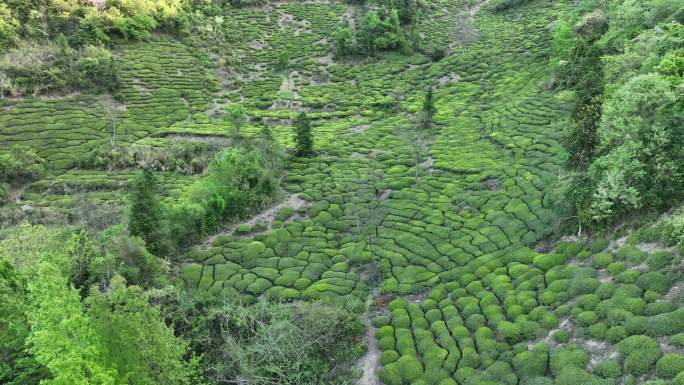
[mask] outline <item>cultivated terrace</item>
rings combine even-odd
[[[11,385],[637,385],[684,385],[684,4],[673,0],[0,0],[0,383]]]

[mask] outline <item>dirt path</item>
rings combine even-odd
[[[377,373],[380,367],[380,359],[381,353],[378,347],[376,338],[375,337],[375,329],[371,323],[367,315],[363,317],[366,325],[366,338],[368,349],[366,353],[357,364],[358,368],[362,370],[363,374],[357,382],[358,385],[382,385],[378,378]]]
[[[17,204],[21,204],[21,197],[25,190],[29,187],[31,183],[27,183],[18,187],[10,192],[10,200],[14,201]]]
[[[287,198],[271,206],[265,210],[248,219],[248,220],[232,224],[223,230],[209,237],[205,243],[208,245],[212,244],[214,240],[221,235],[233,232],[237,226],[243,224],[254,225],[261,222],[267,224],[267,229],[271,230],[271,226],[277,212],[286,207],[290,207],[296,210],[304,206],[310,205],[310,203],[302,199],[296,194],[287,195]]]

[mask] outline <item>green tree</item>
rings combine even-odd
[[[98,247],[93,241],[86,230],[81,230],[72,236],[66,243],[63,251],[64,263],[63,267],[71,284],[80,289],[82,294],[86,294],[88,286],[94,282],[96,278],[93,274],[91,265],[101,252]]]
[[[668,81],[655,73],[633,77],[605,102],[601,124],[598,131],[600,157],[590,167],[589,172],[597,186],[592,205],[594,219],[598,221],[608,220],[626,212],[644,207],[651,208],[659,208],[682,194],[680,186],[684,183],[684,134],[681,129],[683,123],[682,119],[681,102],[676,93],[670,90]]]
[[[305,112],[301,112],[294,120],[293,125],[294,123],[296,151],[298,156],[310,156],[313,152],[313,135],[310,120]]]
[[[285,47],[279,52],[278,57],[277,69],[282,71],[283,70],[287,69],[289,66],[290,57],[290,53],[287,47]]]
[[[145,242],[139,237],[126,235],[123,226],[117,225],[106,229],[102,234],[102,247],[105,255],[95,261],[93,268],[94,272],[100,280],[108,281],[116,274],[120,274],[130,283],[146,288],[164,286],[166,267],[162,260],[151,254],[146,248]]]
[[[425,156],[429,154],[429,148],[431,140],[428,130],[422,129],[420,121],[416,127],[406,127],[397,131],[399,139],[406,144],[411,151],[414,158],[415,176],[415,181],[417,185],[419,181],[419,170],[421,166],[421,161]]]
[[[4,3],[0,3],[0,52],[2,52],[8,47],[14,45],[14,44],[18,38],[18,32],[19,22],[14,16],[10,8]]]
[[[49,370],[51,377],[40,383],[47,385],[115,385],[115,372],[104,359],[101,341],[83,311],[78,291],[72,287],[57,265],[48,261],[42,261],[38,267],[37,279],[28,284],[31,302],[27,313],[31,331],[27,339],[30,349],[37,361]]]
[[[115,276],[111,281],[107,292],[93,290],[91,294],[85,301],[87,308],[87,316],[93,333],[97,335],[101,344],[101,360],[116,370],[116,383],[181,385],[190,383],[192,368],[183,358],[189,348],[186,342],[174,336],[173,330],[164,323],[158,308],[150,305],[148,295],[139,286],[126,286],[125,281],[121,276]]]
[[[183,357],[187,352],[187,344],[174,336],[173,330],[165,324],[158,308],[150,305],[148,294],[138,286],[127,286],[121,276],[113,276],[105,293],[93,287],[90,295],[82,303],[77,290],[71,286],[59,267],[50,256],[39,265],[37,279],[29,284],[29,295],[31,302],[27,312],[31,330],[27,340],[31,350],[37,361],[48,369],[51,377],[41,383],[51,385],[70,385],[161,384],[182,385],[189,384],[194,371],[194,361],[186,362]]]
[[[41,379],[46,378],[49,374],[44,367],[37,362],[31,353],[25,350],[25,340],[29,334],[30,328],[26,315],[27,305],[27,290],[25,281],[9,262],[0,258],[0,383],[9,385],[30,384],[37,384]]]
[[[238,137],[240,134],[240,130],[243,125],[247,122],[247,118],[246,111],[245,107],[240,104],[230,104],[225,106],[224,109],[226,118],[231,124],[234,128]]]
[[[428,88],[423,101],[419,119],[420,128],[426,130],[430,128],[433,116],[437,112],[436,108],[434,104],[433,91],[432,87],[428,87]]]
[[[128,228],[131,235],[138,236],[144,240],[150,251],[156,255],[162,255],[168,251],[168,243],[165,239],[165,230],[162,214],[162,210],[159,195],[159,187],[157,179],[154,174],[149,168],[145,168],[136,178],[133,184],[133,190],[130,197],[130,207],[128,217]]]
[[[335,33],[335,56],[339,58],[353,54],[355,51],[355,43],[353,31],[349,26],[347,22],[338,28]]]

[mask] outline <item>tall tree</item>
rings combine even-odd
[[[49,376],[45,368],[37,362],[31,353],[26,351],[25,340],[29,334],[30,328],[28,320],[26,316],[27,300],[26,280],[15,270],[11,263],[0,258],[0,383],[8,385],[33,384],[38,384],[40,380]]]
[[[191,371],[183,358],[188,349],[187,343],[174,336],[173,330],[165,324],[157,307],[149,305],[149,295],[137,286],[126,286],[125,281],[121,276],[114,276],[106,293],[95,289],[85,301],[87,305],[87,314],[92,329],[98,336],[102,344],[103,362],[109,363],[116,371],[117,383],[181,385],[189,384]]]
[[[224,109],[226,114],[226,118],[232,125],[235,130],[235,132],[239,137],[241,128],[247,121],[246,110],[244,106],[240,104],[228,104]]]
[[[110,280],[106,293],[93,288],[90,295],[82,303],[78,293],[58,266],[49,257],[39,265],[37,279],[29,284],[29,295],[31,302],[27,312],[31,330],[27,341],[37,361],[48,369],[51,376],[40,384],[53,385],[105,385],[128,384],[145,385],[150,384],[189,385],[194,372],[192,365],[183,359],[188,349],[185,342],[175,337],[172,329],[165,324],[158,308],[149,304],[149,295],[138,286],[126,286],[125,281],[121,276],[115,276]]]
[[[433,116],[437,112],[436,108],[434,104],[433,91],[432,87],[428,87],[426,94],[423,101],[419,119],[420,129],[426,130],[430,128]]]
[[[383,171],[377,168],[376,160],[372,160],[367,165],[365,174],[360,175],[359,184],[355,185],[349,186],[350,190],[353,194],[347,206],[351,215],[355,222],[355,232],[360,241],[367,241],[367,246],[373,260],[373,249],[374,241],[379,238],[379,228],[387,214],[387,210],[382,204],[382,192],[381,190],[384,177]]]
[[[313,136],[310,123],[310,119],[303,111],[294,119],[295,139],[297,155],[302,156],[310,156],[313,152]]]
[[[37,361],[50,370],[51,378],[40,382],[46,385],[115,385],[115,372],[103,358],[101,343],[84,313],[78,291],[72,287],[57,265],[48,261],[44,261],[39,264],[37,279],[28,284],[31,302],[27,316],[31,326],[31,332],[27,340],[31,351],[35,356]]]
[[[130,210],[128,218],[128,228],[130,233],[143,239],[146,243],[151,252],[157,255],[161,255],[168,250],[167,247],[168,242],[164,239],[164,226],[161,205],[159,195],[159,187],[157,179],[154,174],[149,168],[145,168],[136,178],[133,184],[133,190],[130,199]]]
[[[423,157],[428,154],[431,137],[428,130],[423,129],[419,126],[415,127],[407,127],[398,131],[398,135],[401,141],[405,143],[408,146],[412,153],[415,161],[415,178],[416,184],[418,184],[419,178],[419,174],[420,162]]]

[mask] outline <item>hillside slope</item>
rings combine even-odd
[[[570,1],[532,1],[501,12],[485,1],[446,0],[433,3],[416,28],[425,43],[448,46],[444,59],[432,60],[427,55],[390,52],[370,58],[333,59],[331,43],[340,20],[354,21],[361,9],[338,1],[279,1],[236,9],[224,23],[240,31],[230,42],[230,52],[207,54],[202,47],[159,33],[149,41],[122,45],[114,54],[121,69],[121,86],[116,99],[83,95],[0,100],[0,144],[28,144],[49,162],[48,176],[22,187],[10,209],[39,221],[68,224],[91,205],[114,213],[97,218],[102,229],[117,220],[136,171],[129,168],[106,170],[88,166],[84,160],[95,149],[107,148],[114,139],[119,145],[161,148],[182,141],[220,147],[232,145],[226,122],[219,113],[226,104],[241,103],[250,118],[241,131],[248,138],[256,137],[268,126],[276,143],[292,147],[292,120],[302,110],[312,120],[315,157],[286,157],[280,203],[243,223],[233,223],[200,245],[184,250],[174,266],[184,287],[252,303],[263,297],[277,301],[325,301],[369,317],[377,349],[362,368],[365,381],[379,380],[386,385],[601,384],[675,377],[665,357],[681,370],[682,344],[681,280],[674,249],[652,244],[588,243],[574,239],[554,245],[539,242],[551,233],[554,217],[545,194],[569,157],[561,142],[572,109],[573,95],[549,88],[552,24],[572,6]],[[413,124],[428,89],[432,89],[436,110],[430,137],[416,139],[405,132]],[[177,200],[202,173],[160,172],[165,202]],[[278,63],[286,50],[285,69]]]

